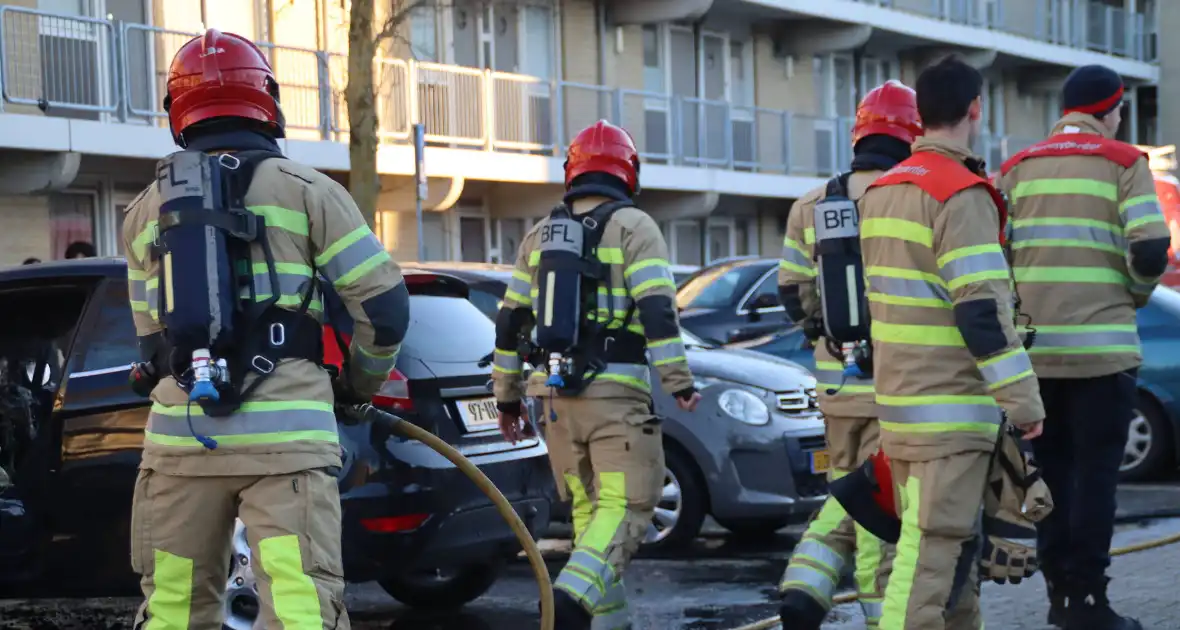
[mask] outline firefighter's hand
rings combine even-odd
[[[532,429],[527,420],[523,420],[521,415],[502,411],[499,414],[499,428],[502,435],[506,440],[513,444],[526,437],[530,437],[532,433]]]
[[[702,397],[700,393],[694,390],[688,397],[676,397],[676,401],[679,408],[685,411],[694,412]]]
[[[1021,432],[1024,439],[1030,440],[1039,437],[1043,432],[1043,419],[1031,424],[1021,425],[1017,427]]]

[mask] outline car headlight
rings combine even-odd
[[[743,389],[732,388],[722,392],[718,398],[718,404],[723,411],[732,418],[750,425],[759,426],[768,424],[770,419],[770,410],[764,401],[750,391]]]

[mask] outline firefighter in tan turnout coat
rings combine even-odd
[[[876,389],[883,450],[889,459],[901,518],[901,531],[879,626],[883,630],[982,629],[978,600],[976,525],[980,516],[989,463],[1004,417],[1031,438],[1039,433],[1044,414],[1030,362],[1014,325],[1010,272],[1001,244],[1004,217],[1001,199],[982,176],[984,164],[968,150],[980,126],[982,78],[978,71],[952,56],[926,69],[917,80],[917,103],[926,134],[913,145],[913,156],[878,179],[861,200],[861,240],[871,311]]]
[[[871,375],[844,378],[845,364],[830,351],[823,336],[816,281],[814,209],[817,202],[826,196],[827,184],[798,199],[790,211],[778,277],[780,299],[791,322],[802,326],[816,344],[817,387],[821,409],[825,417],[827,445],[831,459],[830,478],[839,478],[856,469],[879,448],[876,403]],[[810,524],[794,553],[779,586],[784,598],[780,613],[785,628],[796,630],[819,630],[845,567],[855,559],[855,581],[867,628],[877,628],[893,549],[851,519],[836,499],[830,497]],[[858,108],[853,134],[854,154],[850,172],[837,178],[850,200],[858,201],[876,177],[910,156],[910,145],[922,133],[914,90],[895,80],[869,91]]]

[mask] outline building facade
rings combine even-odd
[[[1144,144],[1175,142],[1180,130],[1167,114],[1180,100],[1180,71],[1158,62],[1168,53],[1167,25],[1180,22],[1180,5],[1152,0],[443,0],[402,16],[375,63],[381,140],[378,234],[399,260],[418,257],[412,124],[425,125],[427,185],[422,249],[429,260],[509,261],[527,228],[560,200],[563,149],[575,132],[602,117],[630,129],[644,155],[642,204],[664,227],[674,263],[695,265],[730,256],[778,253],[789,203],[848,164],[852,117],[862,94],[890,77],[912,84],[924,64],[956,51],[985,73],[986,132],[978,148],[992,166],[1045,135],[1059,114],[1063,78],[1075,66],[1100,62],[1121,72],[1129,89],[1122,139]],[[74,240],[93,242],[101,255],[120,254],[119,230],[125,205],[152,179],[154,162],[173,150],[161,104],[168,61],[181,44],[207,26],[240,33],[259,42],[275,66],[288,125],[287,153],[347,182],[348,126],[345,103],[348,0],[21,0],[0,5],[0,264],[18,264],[27,257],[59,258]],[[409,2],[378,0],[380,19]]]

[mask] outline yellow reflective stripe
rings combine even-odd
[[[598,259],[603,263],[610,264],[622,265],[624,262],[623,252],[621,248],[617,248],[599,247],[597,250]]]
[[[994,390],[1001,388],[1009,384],[1034,376],[1034,372],[1026,350],[1019,346],[1013,349],[986,360],[976,363],[985,379],[989,384],[989,389]]]
[[[222,436],[207,436],[224,446],[290,443],[298,441],[312,441],[334,443],[339,443],[338,433],[334,431],[297,431],[276,433],[232,435]],[[204,447],[193,437],[169,436],[145,431],[145,440],[163,446],[186,447]]]
[[[813,268],[800,265],[783,259],[778,262],[781,269],[796,273],[809,278],[815,278],[818,272]]]
[[[921,298],[906,296],[899,296],[889,295],[877,292],[869,292],[867,295],[869,301],[884,304],[903,306],[922,307],[946,309],[952,309],[953,305],[947,301],[937,298]]]
[[[571,495],[571,507],[574,530],[574,542],[576,546],[590,520],[593,510],[593,505],[579,477],[574,474],[567,473],[563,476]]]
[[[1011,224],[1013,228],[1040,226],[1071,226],[1095,228],[1109,231],[1115,234],[1121,235],[1122,228],[1115,224],[1105,221],[1084,218],[1064,217],[1055,217],[1053,218],[1038,218],[1018,219],[1014,220]]]
[[[330,260],[348,247],[364,238],[370,231],[369,227],[366,225],[359,227],[348,233],[324,249],[319,255],[315,257],[315,263],[318,267],[322,267],[327,264]]]
[[[596,378],[600,380],[606,380],[633,387],[645,392],[650,392],[650,388],[649,384],[640,379],[626,375],[607,373],[604,372],[599,374]]]
[[[1120,213],[1124,212],[1131,207],[1143,203],[1158,203],[1158,197],[1155,193],[1136,196],[1122,202],[1119,207]]]
[[[532,280],[531,276],[527,273],[514,268],[512,272],[512,277],[520,280],[526,283],[531,284]]]
[[[599,487],[595,509],[591,520],[579,541],[579,547],[585,547],[603,555],[607,547],[622,525],[626,515],[627,503],[625,472],[602,472],[598,474]]]
[[[1120,271],[1104,267],[1041,267],[1015,267],[1013,271],[1017,282],[1042,283],[1097,283],[1120,284],[1125,285],[1129,283],[1129,278]]]
[[[1122,256],[1125,252],[1118,247],[1107,243],[1077,239],[1057,239],[1047,238],[1045,239],[1030,239],[1015,241],[1011,244],[1014,250],[1018,250],[1037,247],[1074,247],[1092,249]]]
[[[258,542],[259,551],[262,568],[270,578],[270,590],[275,614],[281,622],[284,630],[321,630],[323,623],[318,594],[312,578],[303,572],[303,562],[298,534],[264,538]]]
[[[805,244],[811,245],[816,242],[815,231],[814,227],[805,228],[804,235],[804,240]]]
[[[954,249],[947,253],[937,258],[936,263],[939,267],[943,267],[948,263],[965,257],[979,254],[990,253],[1003,254],[1002,249],[998,243],[989,243],[987,244],[975,245]]]
[[[876,276],[912,280],[922,280],[945,288],[948,284],[937,274],[925,272],[915,269],[880,266],[868,266],[865,271],[865,276]]]
[[[306,213],[285,208],[278,206],[258,205],[256,206],[247,206],[247,210],[256,215],[264,217],[267,227],[275,227],[302,236],[309,236],[309,221]]]
[[[933,232],[930,227],[917,222],[894,218],[870,218],[862,221],[861,228],[861,238],[888,237],[912,242],[931,247],[933,242]]]
[[[155,588],[147,603],[148,621],[144,630],[184,630],[188,628],[190,619],[194,561],[159,549],[153,549],[155,569],[153,577]]]
[[[1118,198],[1118,188],[1116,184],[1089,179],[1071,178],[1057,178],[1055,179],[1040,179],[1024,181],[1017,184],[1011,194],[1011,200],[1015,201],[1024,197],[1040,195],[1084,195],[1098,197],[1115,203]]]
[[[651,258],[639,261],[631,265],[624,270],[623,274],[625,278],[629,278],[637,272],[643,269],[651,267],[662,267],[667,268],[669,264],[667,261],[656,258]]]
[[[147,271],[143,270],[139,270],[128,268],[127,273],[128,280],[133,281],[145,281],[148,279],[148,275]]]
[[[292,262],[279,262],[275,261],[275,268],[276,273],[284,274],[299,275],[307,277],[311,277],[313,273],[312,267],[304,263]],[[254,275],[269,274],[269,265],[265,262],[257,262],[252,264],[252,272]]]
[[[936,395],[883,395],[877,395],[877,402],[882,405],[901,406],[945,405],[978,405],[994,407],[999,405],[992,396],[984,395],[954,395],[950,394]]]
[[[953,325],[927,325],[893,324],[874,320],[871,325],[871,334],[874,341],[912,345],[956,347],[965,347],[965,343],[958,329]]]
[[[158,220],[150,220],[145,224],[145,228],[132,240],[131,249],[135,257],[141,261],[145,259],[147,247],[154,242],[157,234]]]
[[[796,241],[786,236],[783,243],[784,248],[790,248],[801,254],[806,259],[811,259],[811,254],[806,251],[803,246]]]
[[[998,280],[1007,281],[1011,277],[1007,271],[995,270],[990,270],[971,273],[953,279],[948,285],[949,289],[954,290],[969,284],[989,280]]]
[[[881,420],[879,423],[882,429],[895,433],[923,434],[957,432],[981,433],[990,436],[998,435],[998,425],[991,423],[955,422],[937,423],[924,423],[916,424],[889,422]]]
[[[889,582],[891,587],[886,590],[879,630],[905,630],[910,626],[907,622],[907,614],[916,576],[922,539],[920,521],[921,492],[920,477],[909,475],[899,493],[901,518],[902,522],[901,535],[896,545],[896,553]]]
[[[1166,221],[1161,213],[1154,214],[1141,217],[1128,222],[1125,227],[1126,231],[1130,231],[1145,225],[1152,223],[1163,223]]]
[[[243,403],[237,413],[248,413],[254,411],[321,411],[334,412],[333,404],[320,401],[302,400],[292,400],[288,401],[252,401]],[[152,405],[151,412],[163,415],[180,417],[191,416],[204,416],[203,410],[198,405],[166,405],[157,402]]]

